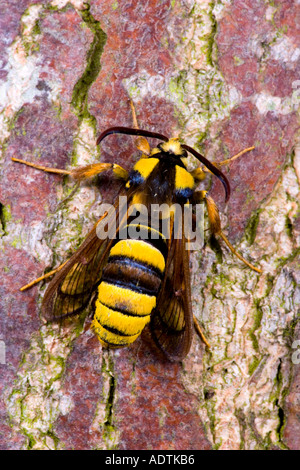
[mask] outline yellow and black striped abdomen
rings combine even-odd
[[[120,240],[111,248],[107,264],[103,271],[102,278],[98,288],[98,294],[93,323],[94,330],[103,345],[113,347],[127,346],[133,342],[140,334],[145,326],[150,320],[150,315],[156,304],[156,300],[165,268],[165,259],[162,247],[163,242],[161,238],[157,240],[130,239]],[[150,227],[143,227],[146,229],[151,231]]]

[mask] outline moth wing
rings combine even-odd
[[[116,232],[116,222],[122,209],[118,202],[109,209],[93,228],[80,247],[56,275],[50,283],[45,294],[42,305],[42,316],[46,319],[52,321],[58,321],[79,314],[88,304],[95,289],[101,278],[102,270],[105,263]],[[100,223],[105,225],[110,236],[105,238],[99,238],[99,231]],[[123,207],[128,201],[124,198]],[[127,219],[127,214],[123,219]]]
[[[191,301],[190,275],[189,268],[189,252],[186,246],[187,242],[183,235],[181,239],[172,239],[168,253],[164,277],[157,301],[157,305],[151,316],[151,331],[155,342],[170,360],[175,361],[181,361],[188,353],[191,345],[193,328],[193,317]]]

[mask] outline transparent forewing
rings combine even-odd
[[[115,235],[116,220],[118,220],[119,214],[121,209],[118,202],[108,210],[94,227],[78,250],[55,276],[48,287],[43,300],[42,309],[42,314],[45,319],[50,320],[60,320],[78,314],[87,306],[96,287],[100,280],[103,268],[113,241],[113,237],[101,238],[98,237],[98,229],[100,223],[106,223],[108,233]],[[123,197],[123,204],[127,204],[127,199]]]
[[[178,361],[184,358],[187,354],[190,348],[192,337],[192,317],[189,265],[189,253],[186,247],[186,241],[184,237],[180,239],[172,239],[168,254],[165,274],[161,289],[158,296],[156,308],[152,315],[151,322],[151,330],[155,341],[170,360]]]

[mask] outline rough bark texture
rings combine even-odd
[[[286,449],[300,449],[299,390],[300,384],[299,323],[299,211],[300,147],[298,130],[300,81],[299,1],[222,0],[122,1],[95,0],[1,1],[0,10],[0,104],[1,173],[0,204],[1,289],[0,346],[1,359],[0,446],[4,449]],[[191,266],[194,315],[198,317],[212,346],[208,352],[196,336],[190,354],[182,364],[171,364],[155,353],[146,333],[130,349],[104,352],[88,325],[77,321],[61,329],[43,323],[38,314],[46,283],[21,294],[17,288],[61,263],[78,247],[97,218],[102,198],[109,202],[117,189],[107,181],[100,191],[88,183],[75,190],[70,180],[11,163],[12,156],[62,168],[98,161],[100,153],[95,144],[98,132],[112,125],[132,125],[128,97],[134,100],[141,127],[166,134],[179,134],[187,143],[203,151],[210,160],[220,161],[253,144],[257,148],[234,162],[225,170],[233,188],[230,202],[225,207],[221,185],[213,180],[210,191],[222,211],[222,226],[238,250],[264,271],[260,276],[246,267],[225,248],[216,252],[207,244],[203,250],[193,254]],[[101,161],[117,162],[129,169],[138,154],[130,138],[113,136],[102,144]]]

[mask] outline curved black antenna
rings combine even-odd
[[[156,133],[140,129],[124,127],[111,127],[113,128],[109,128],[101,133],[99,137],[97,138],[96,145],[99,145],[100,143],[106,136],[117,133],[122,134],[141,136],[145,137],[156,138],[168,142],[169,138],[159,133]]]
[[[214,165],[202,155],[196,151],[196,150],[189,146],[185,144],[181,144],[182,149],[183,148],[192,154],[211,171],[222,183],[224,187],[225,191],[225,201],[226,203],[229,199],[230,195],[230,185],[228,180],[224,174]]]

